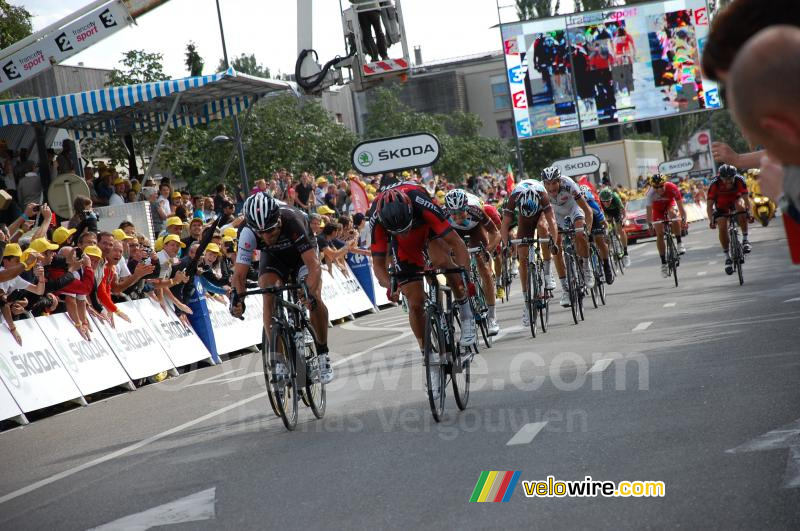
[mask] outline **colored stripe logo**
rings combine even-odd
[[[469,502],[509,502],[521,475],[521,471],[483,471],[481,474],[470,498]]]

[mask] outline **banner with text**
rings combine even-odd
[[[263,327],[263,306],[261,297],[248,297],[243,321],[230,315],[228,305],[213,299],[206,300],[211,321],[214,331],[214,336],[218,354],[226,354],[261,344]]]
[[[175,367],[185,366],[200,361],[207,361],[214,364],[210,353],[192,327],[185,324],[179,319],[171,309],[165,311],[160,305],[149,299],[132,301],[143,320],[147,322]]]
[[[23,414],[18,405],[4,383],[0,380],[0,421],[22,416]]]

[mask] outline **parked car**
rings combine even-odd
[[[627,235],[628,243],[635,243],[638,239],[651,237],[655,237],[655,231],[647,225],[646,206],[646,200],[643,198],[630,200],[626,205],[626,218],[623,223],[623,229]],[[684,223],[682,229],[682,236],[688,235],[688,223]]]

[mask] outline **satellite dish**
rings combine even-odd
[[[53,179],[48,189],[48,203],[52,211],[61,217],[67,219],[73,217],[73,200],[79,195],[91,197],[89,188],[85,180],[75,174],[70,173],[68,174],[62,174]]]

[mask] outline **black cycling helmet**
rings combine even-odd
[[[411,202],[407,195],[399,190],[389,189],[381,194],[378,199],[376,210],[378,218],[382,226],[390,233],[403,233],[410,229],[413,222],[413,210]]]
[[[276,200],[271,196],[265,192],[259,192],[248,197],[245,201],[242,210],[245,216],[245,223],[252,229],[257,232],[269,230],[277,225],[280,215],[280,207]]]
[[[738,173],[736,167],[729,164],[724,164],[719,167],[718,173],[721,178],[725,180],[731,180],[735,178]]]

